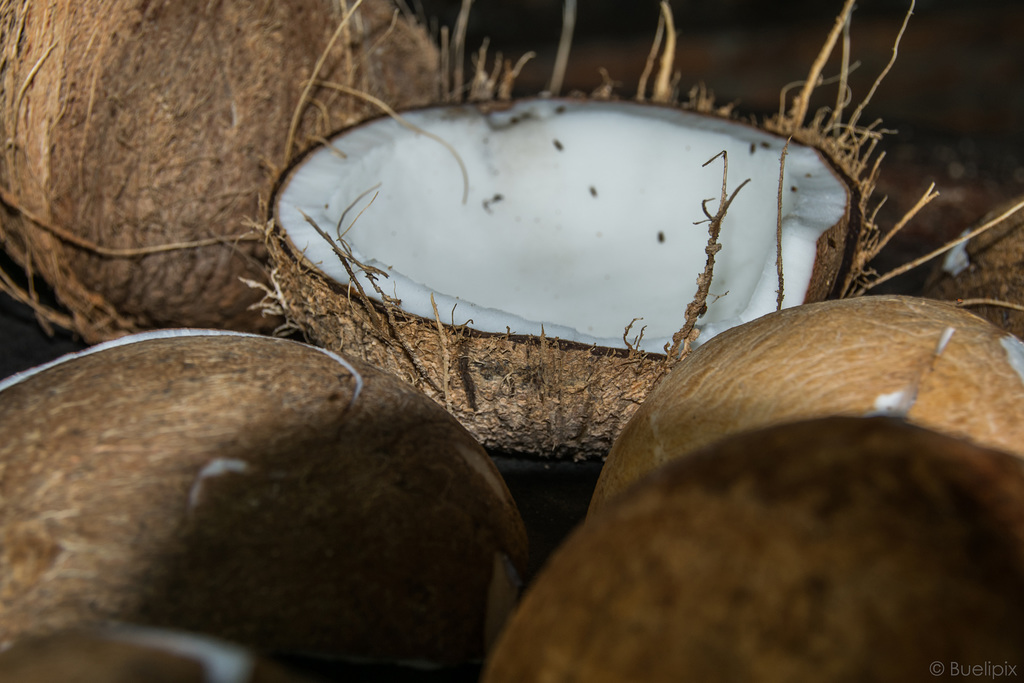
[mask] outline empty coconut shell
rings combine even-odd
[[[616,439],[606,461],[591,504],[592,510],[655,467],[735,432],[816,416],[886,414],[905,416],[911,422],[1024,456],[1024,423],[1019,418],[1024,405],[1024,343],[973,314],[948,303],[902,296],[872,296],[799,306],[773,313],[722,333],[696,350],[658,385]]]
[[[1024,625],[1024,460],[888,418],[836,418],[780,425],[733,436],[669,464],[587,519],[552,556],[528,589],[485,666],[483,683],[583,681],[590,683],[630,681],[915,681],[929,682],[959,666],[1020,666]]]
[[[22,640],[0,653],[0,680],[9,683],[298,683],[309,680],[285,670],[237,646],[208,637],[166,630],[123,626],[119,628],[99,631],[72,631]]]
[[[384,0],[349,3],[324,0],[255,3],[248,0],[84,0],[58,3],[13,2],[0,6],[3,60],[0,69],[0,130],[7,145],[0,159],[0,243],[27,272],[44,277],[70,315],[50,316],[92,342],[148,327],[189,326],[267,329],[278,323],[249,308],[263,295],[238,279],[265,281],[265,251],[246,223],[258,218],[260,199],[266,200],[275,173],[314,139],[380,111],[377,107],[350,93],[353,88],[397,107],[434,101],[438,87],[437,51],[425,30]]]
[[[951,250],[932,272],[923,291],[924,296],[951,301],[961,301],[969,305],[969,309],[1020,338],[1024,338],[1024,232],[1024,195],[1000,206],[987,214],[968,233],[995,221],[993,226]]]
[[[257,649],[452,663],[480,657],[514,601],[527,556],[523,522],[495,465],[472,437],[436,404],[392,376],[301,343],[252,335],[171,331],[124,338],[0,384],[0,530],[0,641],[77,626],[123,621],[213,634]]]

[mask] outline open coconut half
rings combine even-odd
[[[595,510],[651,470],[733,433],[790,421],[833,415],[899,415],[911,422],[1024,457],[1024,424],[1019,418],[1024,405],[1024,342],[971,313],[946,302],[900,296],[868,296],[806,305],[777,312],[729,330],[696,350],[660,383],[618,436],[604,464],[590,508]]]
[[[357,355],[412,382],[449,408],[487,446],[506,451],[592,456],[602,454],[620,425],[692,337],[683,339],[689,304],[702,340],[776,309],[837,295],[849,284],[860,223],[855,185],[817,150],[736,120],[675,107],[631,102],[539,98],[510,102],[443,106],[377,119],[343,131],[302,160],[281,179],[272,207],[282,240],[272,247],[289,315],[319,345]]]
[[[407,384],[361,363],[298,342],[251,335],[170,331],[129,336],[0,382],[0,539],[0,643],[22,636],[120,621],[209,633],[261,650],[382,659],[454,663],[480,657],[513,605],[526,564],[526,535],[517,509],[492,459],[451,416]]]

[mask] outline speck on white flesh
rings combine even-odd
[[[292,171],[277,198],[277,218],[297,248],[330,277],[345,284],[349,276],[331,248],[307,222],[306,216],[335,238],[342,234],[356,260],[389,273],[378,284],[408,312],[433,320],[432,293],[442,320],[490,332],[556,336],[586,343],[621,348],[624,328],[636,317],[631,339],[646,325],[642,347],[658,353],[681,326],[706,260],[707,226],[701,203],[714,215],[722,189],[722,160],[702,166],[725,149],[728,153],[730,192],[748,178],[725,219],[701,341],[727,328],[776,310],[776,223],[780,160],[785,140],[747,125],[672,108],[630,103],[541,100],[524,100],[505,110],[486,113],[474,106],[442,107],[403,114],[404,120],[435,138],[386,117],[352,129],[310,155]],[[782,251],[785,270],[785,306],[802,304],[813,268],[818,237],[846,211],[847,189],[815,150],[791,142],[785,162]],[[368,294],[376,295],[365,276],[357,275]],[[464,163],[468,188],[456,156]]]

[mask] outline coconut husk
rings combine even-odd
[[[925,284],[923,296],[956,302],[1020,338],[1024,338],[1024,209],[1024,196],[1006,202],[989,212],[966,233],[978,233],[960,247],[960,257],[966,257],[962,270],[948,260],[936,264]]]
[[[620,348],[589,346],[550,337],[484,334],[451,320],[451,311],[436,311],[432,319],[409,316],[387,293],[384,279],[379,297],[334,282],[316,270],[273,222],[273,206],[264,228],[274,270],[264,306],[282,314],[314,344],[354,354],[409,381],[450,410],[487,447],[497,451],[559,457],[591,458],[604,456],[615,436],[657,382],[689,352],[699,333],[694,326],[711,288],[717,236],[728,202],[725,177],[719,215],[709,217],[708,263],[691,302],[680,301],[680,331],[665,353],[643,352],[634,347],[638,330],[626,329]],[[838,107],[811,111],[811,97],[822,82],[822,73],[850,18],[853,3],[847,1],[805,83],[794,98],[784,91],[781,112],[753,125],[817,149],[849,187],[848,215],[818,241],[819,269],[805,295],[806,302],[853,295],[870,271],[867,265],[888,239],[874,222],[872,195],[880,160],[874,153],[882,132],[877,122],[864,126],[860,120],[874,88],[854,111],[846,110],[845,75],[850,62],[845,41]],[[667,3],[662,3],[662,21],[635,99],[725,118],[736,118],[733,106],[716,106],[712,95],[700,86],[683,95],[671,75],[675,33]],[[487,68],[482,49],[470,95],[482,107],[504,107],[509,90],[500,86],[516,73],[510,61]],[[606,83],[591,96],[598,99],[618,97]],[[466,93],[458,89],[445,96],[445,102],[459,102]],[[347,261],[343,245],[337,247],[338,258]],[[783,290],[783,269],[780,264],[779,291]]]
[[[201,326],[269,330],[278,322],[250,308],[260,294],[238,278],[264,281],[265,249],[248,231],[246,219],[254,218],[277,170],[323,134],[377,112],[365,101],[332,87],[336,82],[404,107],[437,98],[437,51],[424,30],[385,0],[301,0],[285,3],[113,0],[89,0],[75,3],[2,2],[3,54],[0,77],[0,125],[6,144],[0,163],[0,244],[29,274],[43,277],[67,312],[46,309],[33,291],[19,291],[7,277],[4,288],[35,307],[41,318],[69,327],[90,343],[142,328],[165,326]]]
[[[980,317],[949,303],[914,297],[887,295],[821,302],[782,310],[726,331],[691,353],[651,394],[618,436],[604,465],[590,507],[594,511],[650,471],[731,434],[781,423],[831,415],[895,414],[913,423],[1024,457],[1024,426],[1018,417],[1024,404],[1024,344]]]
[[[666,466],[588,519],[558,548],[532,583],[485,665],[482,682],[545,681],[663,681],[732,680],[764,683],[803,680],[933,681],[958,665],[1016,666],[1024,634],[1024,463],[1019,458],[887,418],[832,418],[787,424],[734,435]]]
[[[258,650],[451,664],[481,657],[514,602],[526,564],[527,542],[522,520],[497,468],[484,451],[449,414],[408,385],[376,369],[297,342],[256,335],[218,334],[129,337],[11,379],[0,392],[0,474],[0,642],[72,628],[123,622],[211,634]]]

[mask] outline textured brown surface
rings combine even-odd
[[[325,86],[309,90],[291,149],[287,148],[293,117],[305,87],[344,16],[337,1],[312,0],[284,3],[112,0],[65,3],[24,3],[11,1],[0,3],[0,23],[4,26],[1,127],[7,143],[0,167],[0,187],[7,210],[0,217],[0,244],[28,271],[43,275],[71,315],[75,330],[92,342],[138,328],[165,326],[206,326],[268,329],[276,323],[247,308],[260,296],[237,278],[262,279],[263,252],[255,241],[235,242],[257,216],[260,197],[266,198],[274,173],[312,140],[378,111],[374,106]],[[365,0],[337,39],[317,75],[318,81],[357,88],[399,107],[430,101],[437,97],[436,51],[423,30],[400,18],[392,25],[395,8],[388,0]],[[69,233],[78,243],[116,250],[156,247],[222,237],[223,243],[146,255],[113,255],[74,245],[54,232]]]
[[[878,215],[882,226],[892,225],[934,179],[943,194],[923,211],[888,247],[877,265],[884,270],[923,253],[960,232],[1001,201],[1024,192],[1021,103],[1024,89],[1012,86],[1022,81],[1018,22],[1005,18],[1021,11],[1018,0],[935,0],[918,4],[908,38],[892,73],[867,110],[868,117],[883,116],[886,128],[898,129],[888,138],[878,193],[891,196]],[[673,1],[679,30],[683,88],[701,79],[725,101],[739,100],[739,111],[774,110],[780,85],[803,77],[840,3],[798,2],[781,4],[750,1],[696,4]],[[593,0],[581,5],[568,86],[590,91],[602,82],[594,64],[607,67],[629,95],[650,45],[657,14],[657,0],[637,3],[625,17],[619,0]],[[579,463],[505,459],[498,466],[514,467],[520,480],[509,482],[531,534],[531,565],[539,565],[570,525],[583,517],[599,463]],[[485,35],[492,35],[491,54],[496,48],[514,58],[524,51],[541,48],[531,77],[543,86],[550,75],[561,4],[547,0],[475,2],[470,24],[470,49]],[[48,339],[28,312],[7,300],[0,305],[0,361],[7,373],[36,364],[77,343],[65,336]],[[889,45],[865,35],[876,26],[885,39],[892,36],[908,3],[895,0],[861,0],[855,13],[853,43],[857,59],[870,57],[875,64],[888,57]],[[476,674],[365,667],[356,669],[325,664],[318,669],[331,680],[476,681]],[[893,283],[901,293],[918,292],[926,266]],[[452,9],[446,17],[451,25],[461,0],[422,0],[429,17],[441,2]],[[635,70],[627,72],[623,46],[632,50]],[[880,46],[877,54],[860,49],[867,39]],[[525,11],[527,5],[544,9],[541,19]],[[924,81],[903,78],[912,72],[927,77]],[[709,12],[718,18],[714,26],[703,20]],[[869,80],[874,74],[865,66],[858,72]],[[901,118],[891,115],[890,102],[898,106]],[[602,21],[603,34],[590,29]],[[884,5],[890,9],[886,15],[874,10]]]
[[[1024,305],[1024,209],[1019,209],[990,229],[969,241],[966,247],[969,263],[968,268],[957,275],[945,271],[941,261],[933,268],[924,290],[925,296],[946,300],[986,299],[999,301],[1019,307]],[[969,309],[1019,337],[1024,338],[1024,311],[997,305],[971,305]],[[1024,201],[1024,194],[995,208],[984,216],[974,227],[979,227],[1003,215]]]
[[[143,341],[66,361],[0,392],[0,421],[6,428],[0,447],[0,525],[3,541],[0,562],[0,642],[19,635],[116,620],[212,633],[262,650],[313,652],[453,662],[481,656],[495,559],[507,555],[521,576],[526,568],[526,537],[519,514],[496,468],[480,446],[447,414],[407,385],[368,367],[357,365],[364,385],[355,397],[356,377],[324,352],[294,342],[257,337],[219,336]],[[220,459],[245,468],[201,479],[202,468]]]
[[[484,669],[484,683],[531,681],[647,681],[935,681],[935,661],[949,674],[952,661],[1019,665],[1024,629],[1024,461],[888,419],[832,418],[820,421],[782,426],[735,436],[670,465],[588,519],[553,555],[527,592]]]
[[[591,509],[599,506],[655,467],[730,434],[782,422],[836,414],[860,416],[879,410],[879,397],[905,391],[908,400],[906,415],[911,422],[1024,456],[1024,423],[1019,418],[1024,405],[1024,378],[1002,341],[1008,339],[1019,354],[1024,345],[983,319],[947,303],[909,297],[880,296],[821,303],[783,310],[724,332],[695,351],[656,388],[619,435],[605,463]],[[941,354],[936,350],[947,328],[955,330]]]

